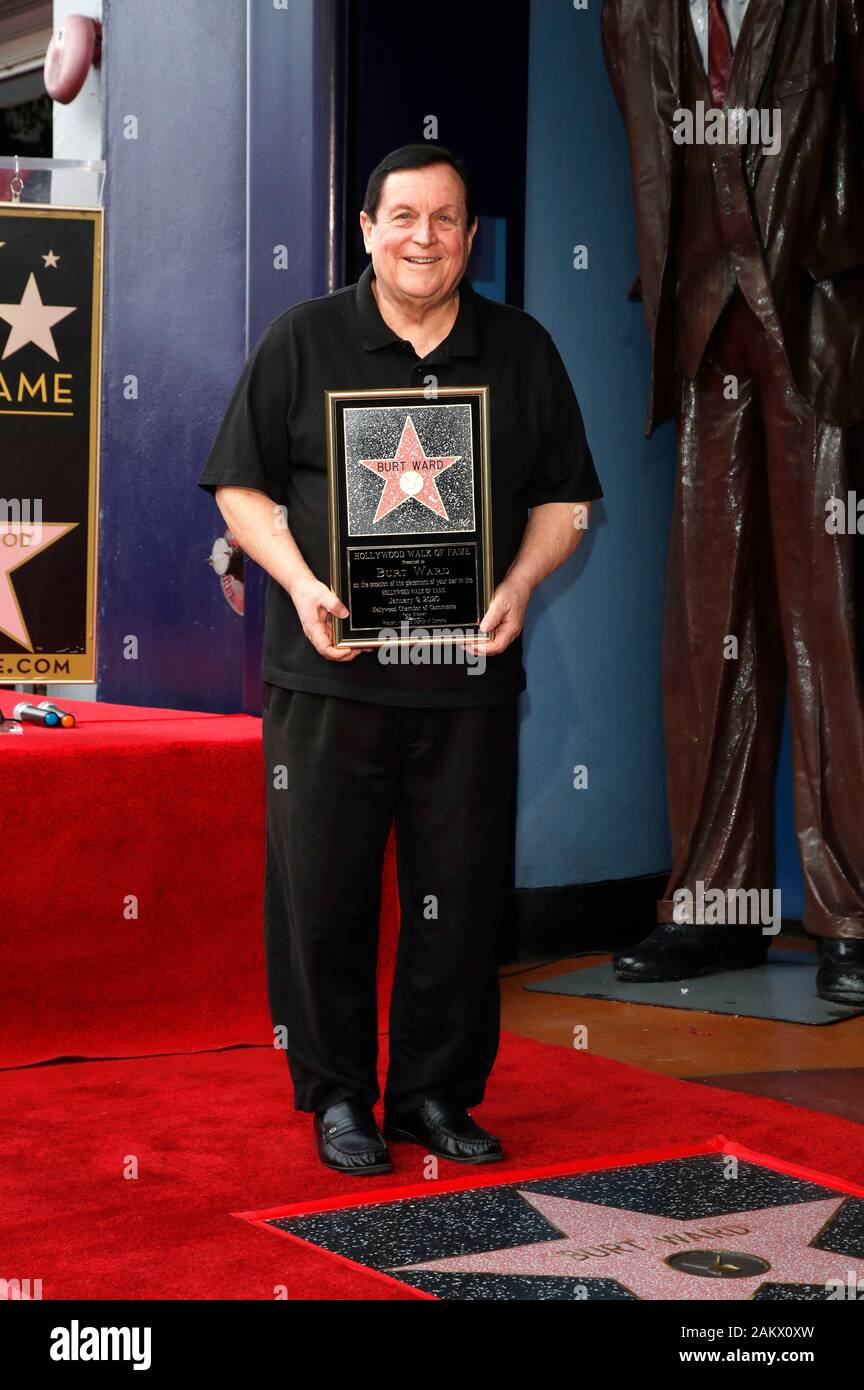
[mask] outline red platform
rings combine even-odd
[[[61,1057],[120,1057],[191,1051],[272,1040],[263,957],[264,775],[259,718],[63,700],[79,722],[70,730],[26,726],[23,735],[0,735],[0,794],[3,806],[2,859],[4,942],[3,1008],[0,1012],[0,1066],[21,1065]],[[397,915],[391,846],[385,868],[382,988],[392,954]],[[0,707],[7,718],[23,695],[3,690]]]

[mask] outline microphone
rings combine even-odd
[[[28,702],[20,702],[14,706],[13,718],[24,722],[42,725],[46,727],[60,727],[60,720],[57,714],[51,710],[44,710]]]
[[[65,728],[72,728],[77,722],[75,716],[71,713],[64,710],[56,704],[47,700],[39,701],[37,708],[43,710],[51,711],[57,714],[59,719],[60,725]]]

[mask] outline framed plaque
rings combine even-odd
[[[488,386],[378,390],[326,392],[329,522],[331,587],[350,611],[347,619],[334,618],[334,645],[344,647],[374,647],[421,642],[444,643],[489,638],[478,626],[491,600],[493,585]]]
[[[0,684],[93,682],[95,667],[100,419],[103,209],[22,203],[0,204]]]

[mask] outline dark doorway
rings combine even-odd
[[[505,7],[490,6],[485,0],[464,0],[429,19],[407,10],[403,0],[350,0],[348,15],[348,85],[346,183],[346,282],[354,282],[368,262],[357,223],[368,176],[383,156],[397,146],[423,140],[431,117],[438,123],[435,140],[466,160],[475,179],[480,225],[468,274],[478,291],[522,307],[524,280],[524,222],[529,16],[529,0],[513,0]]]

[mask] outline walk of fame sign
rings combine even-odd
[[[370,1192],[341,1202],[304,1203],[294,1215],[292,1208],[236,1215],[436,1298],[447,1300],[688,1300],[692,1301],[864,1299],[864,1191],[818,1174],[800,1178],[739,1156],[731,1167],[728,1151],[647,1162],[565,1172],[566,1164],[472,1187],[465,1178],[427,1195]],[[749,1151],[730,1144],[740,1156]]]
[[[487,637],[478,626],[491,600],[493,577],[490,486],[488,386],[456,388],[413,388],[357,392],[329,391],[326,396],[331,587],[348,607],[348,618],[334,620],[334,644],[345,647],[376,647],[420,642],[444,644]]]
[[[102,209],[0,203],[0,683],[94,681],[101,341]]]

